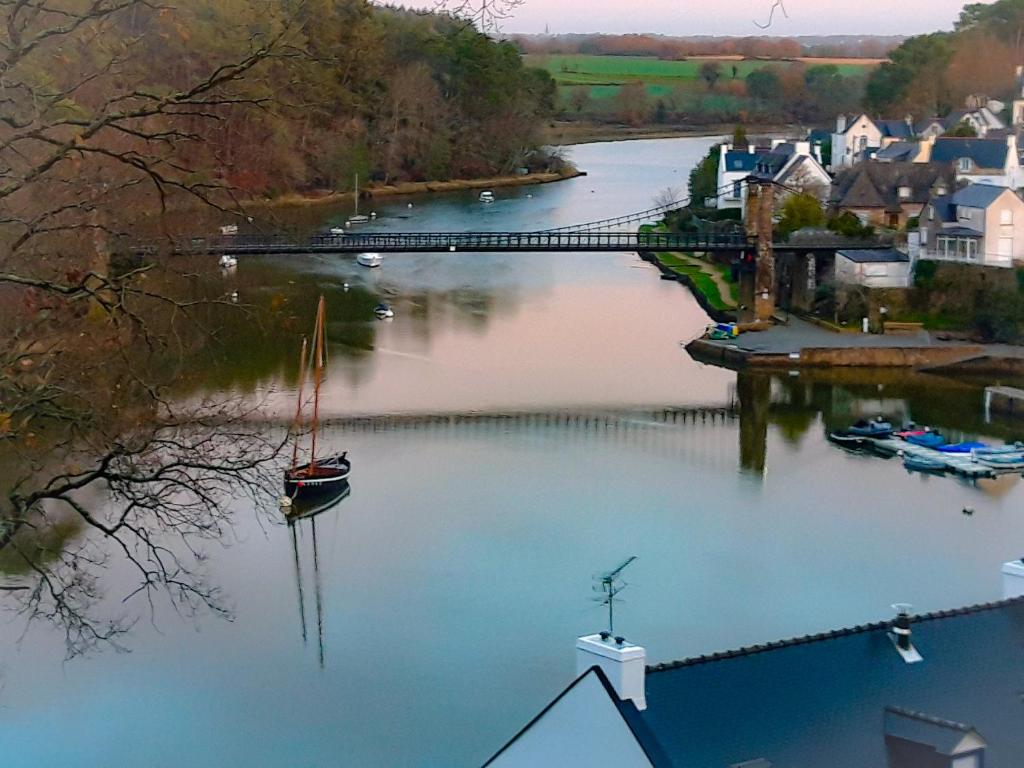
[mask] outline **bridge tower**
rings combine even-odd
[[[776,307],[776,275],[773,245],[774,186],[771,181],[750,177],[746,180],[748,185],[745,215],[745,225],[748,238],[756,240],[756,270],[754,282],[754,319],[758,322],[770,322]]]

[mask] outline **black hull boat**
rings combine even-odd
[[[293,505],[318,506],[337,498],[346,488],[351,466],[346,452],[325,457],[317,458],[317,444],[319,421],[319,399],[326,353],[325,334],[325,301],[321,295],[318,304],[311,351],[307,365],[307,343],[304,338],[300,358],[300,369],[297,404],[292,429],[295,434],[291,465],[284,473],[284,496],[281,506],[286,509]],[[310,423],[310,460],[300,464],[299,434],[303,420],[303,392],[308,368],[312,368],[314,385],[312,416]]]
[[[347,482],[350,473],[351,465],[346,453],[318,460],[315,464],[307,463],[289,470],[285,473],[284,482],[285,495],[294,501],[313,501],[329,499],[340,493]]]
[[[347,479],[329,485],[330,490],[314,496],[303,496],[287,504],[283,509],[287,522],[293,524],[301,520],[313,518],[328,510],[333,508],[351,495],[351,487]]]

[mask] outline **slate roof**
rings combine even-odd
[[[955,138],[939,137],[935,141],[931,154],[931,162],[954,163],[964,157],[969,157],[978,168],[995,169],[1003,169],[1006,163],[1008,147],[1005,139]]]
[[[875,122],[881,132],[882,136],[888,138],[909,139],[915,136],[914,128],[904,120],[876,120]]]
[[[762,757],[776,768],[887,766],[885,710],[919,713],[927,722],[971,725],[987,743],[986,766],[1017,766],[1024,751],[1024,665],[1021,658],[1024,641],[1024,598],[999,602],[912,618],[912,641],[925,660],[917,664],[905,664],[888,637],[888,621],[649,667],[646,685],[647,710],[635,713],[648,730],[633,730],[651,756],[657,747],[668,761],[657,765],[717,768]]]
[[[876,159],[880,161],[887,161],[891,162],[898,161],[911,161],[918,153],[920,148],[917,142],[907,141],[900,141],[878,150],[875,154]]]
[[[741,151],[728,151],[725,155],[725,161],[726,165],[724,170],[727,172],[736,172],[740,171],[747,172],[753,171],[757,161],[757,155],[749,152]]]
[[[839,172],[833,181],[830,202],[840,208],[880,208],[895,212],[900,211],[903,204],[923,204],[927,202],[936,188],[942,186],[949,190],[955,188],[955,175],[951,166],[934,163],[890,162],[882,163],[866,161]],[[898,196],[900,187],[910,187],[910,196],[902,199]]]
[[[955,205],[984,209],[990,205],[1006,192],[1008,188],[987,184],[971,184],[950,195],[950,202]]]
[[[909,262],[909,256],[895,249],[871,249],[869,250],[840,250],[836,252],[837,256],[842,256],[851,261],[858,263],[902,263]]]

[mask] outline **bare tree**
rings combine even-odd
[[[139,579],[128,595],[150,608],[161,594],[179,609],[226,612],[215,588],[204,581],[203,543],[224,533],[235,498],[262,505],[274,497],[274,462],[282,441],[251,421],[251,407],[234,401],[178,403],[170,393],[184,358],[211,341],[205,321],[230,304],[220,297],[196,295],[191,266],[171,267],[166,247],[141,256],[117,245],[151,220],[151,233],[171,233],[165,213],[174,207],[198,204],[241,216],[230,187],[217,175],[204,132],[272,104],[271,67],[301,53],[292,47],[289,17],[259,8],[262,33],[231,26],[230,54],[181,63],[160,82],[149,85],[139,78],[145,61],[182,22],[179,11],[143,0],[0,2],[0,465],[0,577],[6,601],[31,619],[51,621],[64,629],[69,656],[118,639],[134,621],[127,609],[111,617],[105,609],[103,577],[111,557],[131,565]],[[63,536],[68,524],[82,535]]]

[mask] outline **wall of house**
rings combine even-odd
[[[751,174],[747,170],[736,171],[728,170],[726,166],[726,153],[731,150],[730,145],[723,144],[720,150],[720,154],[716,189],[718,190],[717,205],[718,209],[735,209],[744,207],[745,193],[744,185],[741,185],[741,193],[739,197],[734,197],[733,188],[736,182],[740,182]]]
[[[524,733],[501,753],[491,764],[496,768],[535,768],[539,766],[615,766],[619,768],[652,768],[652,765],[595,674],[590,672]]]
[[[865,263],[855,262],[838,254],[835,263],[835,273],[837,282],[859,285],[871,288],[907,288],[910,284],[910,262],[897,262]]]
[[[861,137],[866,137],[866,147],[881,147],[881,133],[877,126],[865,115],[860,115],[852,123],[845,133],[839,133],[833,134],[832,145],[832,167],[835,169],[852,166],[855,161],[855,155],[859,150]]]
[[[1024,260],[1024,202],[1015,193],[1007,191],[996,200],[985,212],[984,224],[986,236],[982,242],[985,264],[992,266],[1011,267],[1014,261]],[[1008,218],[1010,223],[1004,223]]]

